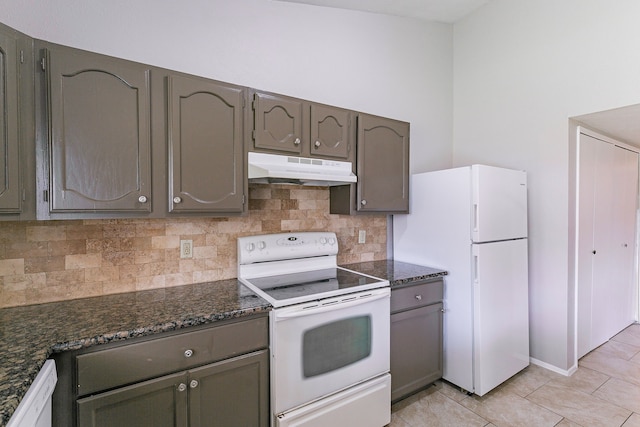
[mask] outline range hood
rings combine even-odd
[[[250,183],[262,183],[293,184],[315,186],[333,186],[350,184],[356,182],[357,178],[352,171],[352,163],[348,162],[331,160],[288,156],[253,152],[248,152],[248,178]]]

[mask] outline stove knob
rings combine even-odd
[[[266,248],[266,243],[267,242],[261,241],[259,242],[258,243],[258,249],[262,250]]]
[[[249,252],[253,251],[255,248],[255,244],[253,243],[248,243],[246,246],[246,250]]]
[[[320,239],[320,243],[323,245],[325,245],[327,243],[327,239],[325,237],[321,237]]]
[[[336,240],[332,237],[330,238],[329,239],[329,243],[330,245],[334,245],[336,242]]]

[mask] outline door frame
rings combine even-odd
[[[580,195],[580,139],[582,134],[636,153],[640,154],[640,148],[632,146],[577,123],[576,122],[575,133],[572,135],[575,139],[574,166],[573,177],[573,201],[574,205],[573,214],[574,216],[573,221],[574,227],[570,232],[570,239],[573,239],[573,264],[572,268],[573,296],[574,307],[573,314],[574,329],[573,332],[574,344],[573,353],[574,365],[568,372],[576,371],[578,364],[578,340],[579,324],[578,320],[579,314],[579,277],[578,273],[579,259],[579,243]],[[634,319],[637,323],[639,320],[640,298],[639,249],[640,235],[640,203],[637,203],[636,214],[636,225],[634,265],[635,301]],[[637,179],[640,181],[640,166]],[[638,192],[640,192],[640,185],[638,185]],[[636,195],[640,199],[640,194]]]

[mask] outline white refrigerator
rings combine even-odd
[[[481,396],[529,365],[528,272],[527,230],[527,185],[526,172],[483,165],[464,167],[412,175],[410,185],[410,214],[393,216],[393,251],[395,260],[439,268],[449,271],[445,277],[443,378],[467,391]]]

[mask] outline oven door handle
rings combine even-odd
[[[373,295],[361,297],[331,304],[317,306],[317,307],[306,308],[288,312],[281,312],[275,311],[275,320],[286,320],[286,319],[302,317],[314,314],[318,314],[331,311],[360,305],[376,301],[382,299],[390,299],[390,293],[382,293],[384,294]]]

